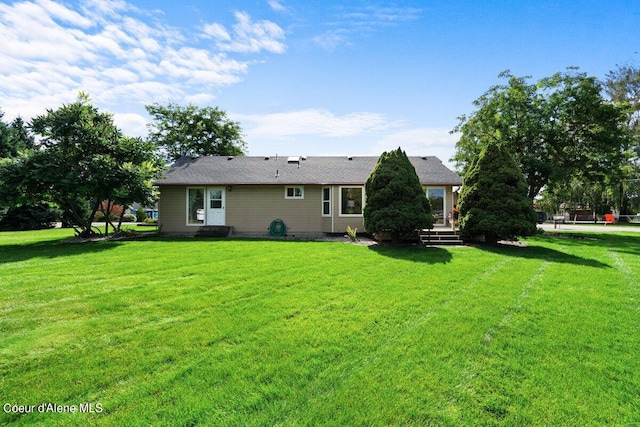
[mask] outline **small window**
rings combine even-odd
[[[221,209],[222,207],[222,190],[217,189],[215,190],[210,190],[209,193],[210,205],[210,209]]]
[[[322,216],[329,217],[331,216],[331,188],[329,187],[324,187],[322,190]]]
[[[364,189],[361,187],[341,187],[340,192],[340,216],[361,216],[364,203]]]
[[[303,199],[304,197],[304,188],[302,187],[285,187],[285,199]]]

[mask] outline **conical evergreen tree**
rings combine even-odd
[[[417,229],[432,228],[434,220],[429,202],[415,170],[405,152],[399,149],[389,152],[384,152],[380,157],[376,165],[365,183],[365,188],[367,199],[364,211],[364,223],[366,231],[370,233],[378,233],[384,231],[391,232],[392,241],[397,244],[402,233],[411,233]]]
[[[483,236],[486,242],[495,244],[498,240],[533,235],[536,230],[537,217],[532,202],[527,196],[527,184],[520,168],[508,152],[496,144],[490,144],[482,150],[478,157],[474,160],[464,177],[459,201],[460,225],[463,239],[477,239]]]

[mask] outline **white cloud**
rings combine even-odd
[[[203,28],[203,37],[215,39],[217,47],[221,50],[226,52],[247,53],[256,53],[264,50],[274,53],[283,53],[286,49],[284,42],[285,37],[283,29],[273,22],[265,20],[254,22],[248,14],[244,12],[236,12],[235,15],[237,22],[233,26],[233,36],[224,27],[219,24],[206,24]]]
[[[276,12],[277,12],[281,13],[288,12],[288,8],[282,4],[283,3],[279,0],[269,0],[268,3],[269,7]]]
[[[328,31],[324,33],[313,38],[313,41],[321,47],[326,50],[332,52],[341,46],[348,46],[352,44],[349,41],[349,36],[348,32],[344,30],[339,29],[335,30]]]
[[[51,0],[38,0],[38,4],[42,9],[44,11],[48,12],[48,17],[53,20],[58,20],[65,23],[74,25],[75,27],[89,28],[93,26],[93,22],[89,19],[75,11],[69,9]]]
[[[348,46],[352,45],[352,39],[359,35],[368,34],[381,29],[400,25],[403,23],[416,20],[422,12],[422,9],[407,7],[386,7],[374,5],[362,6],[337,6],[334,10],[333,20],[324,24],[330,29],[313,38],[313,41],[325,50],[332,51],[336,50],[339,46]]]
[[[19,0],[10,4],[0,3],[0,109],[6,113],[5,120],[20,115],[28,119],[48,108],[56,108],[64,103],[73,102],[80,91],[88,93],[99,108],[141,111],[144,104],[170,99],[175,102],[212,101],[215,89],[240,82],[249,70],[252,59],[236,59],[231,56],[234,52],[255,53],[260,51],[281,52],[285,50],[284,33],[278,25],[269,21],[252,21],[248,14],[239,11],[235,15],[237,22],[227,40],[223,37],[226,30],[219,24],[207,25],[210,36],[215,38],[220,46],[201,47],[198,40],[191,41],[178,30],[163,24],[157,11],[143,11],[122,0],[87,0],[77,7],[70,3],[47,0]]]
[[[240,121],[249,144],[249,155],[263,155],[279,153],[283,155],[366,155],[379,156],[382,152],[393,150],[400,147],[410,156],[436,156],[448,167],[453,168],[453,164],[448,160],[453,156],[458,136],[449,134],[449,128],[439,128],[412,127],[407,121],[392,119],[382,114],[367,112],[358,112],[338,115],[324,109],[308,109],[304,110],[262,115],[252,115],[230,114],[231,119]]]
[[[380,138],[371,146],[370,155],[377,155],[385,151],[393,150],[400,147],[409,155],[420,156],[437,156],[440,160],[451,168],[452,164],[448,161],[455,154],[455,145],[458,139],[458,135],[452,135],[449,133],[450,129],[440,128],[411,128],[395,131]]]
[[[124,12],[131,11],[136,11],[140,12],[137,8],[129,4],[123,0],[85,0],[82,8],[85,13],[86,14],[95,18],[101,19],[105,16],[115,16]]]
[[[115,125],[122,130],[125,135],[136,137],[143,137],[147,135],[148,131],[146,124],[147,124],[147,119],[139,114],[129,113],[114,113],[113,118]]]
[[[347,10],[339,15],[341,19],[351,23],[351,25],[358,26],[372,27],[394,25],[400,22],[412,21],[418,19],[422,9],[407,7],[388,7],[373,5],[369,5],[362,8],[356,8],[352,10]]]
[[[235,117],[244,125],[247,134],[254,138],[267,138],[272,140],[287,139],[294,137],[303,136],[335,137],[337,138],[355,136],[380,132],[400,125],[400,122],[394,122],[383,115],[374,113],[358,112],[338,116],[328,111],[319,109],[306,109],[306,110],[260,115],[239,115]]]
[[[225,28],[221,24],[215,23],[209,23],[211,24],[206,24],[203,28],[204,37],[209,38],[213,38],[222,41],[227,42],[231,41],[231,37]]]
[[[191,104],[198,105],[206,105],[210,104],[214,101],[215,97],[212,93],[198,93],[194,94],[185,96],[184,101]]]

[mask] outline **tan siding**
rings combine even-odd
[[[159,223],[162,227],[162,231],[172,233],[195,233],[198,227],[186,226],[186,187],[182,186],[162,186],[160,189],[160,198],[158,203],[159,207]]]
[[[321,186],[304,186],[304,199],[285,199],[285,186],[259,186],[233,186],[231,192],[227,192],[227,225],[233,226],[235,232],[240,233],[267,232],[270,224],[273,220],[279,218],[283,220],[287,228],[287,234],[304,233],[318,233],[323,232],[323,219],[321,215]]]
[[[335,221],[335,233],[346,233],[346,227],[349,226],[352,228],[357,228],[358,232],[365,232],[364,221],[363,217],[337,217]]]
[[[331,233],[332,231],[332,218],[330,217],[322,217],[322,232],[327,233]]]
[[[304,199],[284,199],[285,186],[257,185],[233,185],[230,191],[226,190],[225,211],[226,225],[233,226],[236,233],[267,233],[270,223],[278,217],[286,223],[288,234],[305,233],[345,233],[347,226],[357,228],[359,232],[365,232],[363,217],[340,217],[340,186],[336,185],[332,186],[331,217],[322,217],[322,186],[308,185],[304,186]],[[198,226],[186,226],[186,186],[162,186],[159,204],[159,222],[162,226],[162,230],[171,233],[196,233]],[[451,211],[453,204],[452,186],[446,186],[446,212]]]

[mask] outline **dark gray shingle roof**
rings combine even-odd
[[[278,184],[306,184],[335,185],[346,184],[363,185],[379,158],[374,156],[357,156],[349,157],[327,156],[315,156],[301,157],[298,162],[290,162],[288,157],[262,157],[250,156],[242,157],[208,156],[194,159],[190,158],[181,158],[172,165],[163,178],[157,181],[156,185],[228,185],[261,184],[273,185]],[[422,184],[435,185],[461,185],[462,181],[461,177],[443,165],[438,158],[433,156],[419,157],[408,157],[414,166]]]

